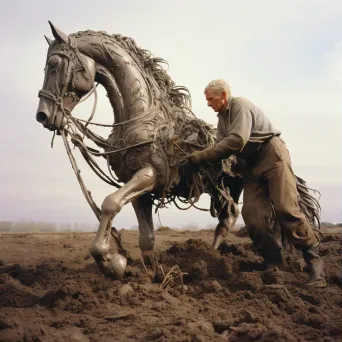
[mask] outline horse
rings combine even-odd
[[[199,150],[216,143],[216,128],[197,118],[191,109],[191,96],[187,87],[177,86],[162,66],[167,61],[153,56],[150,51],[138,47],[133,39],[119,34],[109,34],[103,31],[86,30],[67,35],[49,21],[54,40],[45,37],[49,45],[46,60],[43,86],[38,95],[40,99],[35,119],[46,128],[62,136],[72,165],[85,195],[99,221],[99,226],[90,251],[101,272],[115,279],[122,279],[127,265],[127,256],[121,244],[119,235],[112,226],[113,220],[125,204],[132,203],[138,221],[139,233],[139,246],[143,260],[147,263],[153,260],[155,238],[152,211],[173,203],[181,210],[176,200],[198,209],[210,211],[212,216],[218,218],[212,248],[216,250],[236,222],[239,215],[238,203],[243,187],[242,177],[237,170],[238,160],[233,156],[224,161],[206,164],[198,169],[189,166],[185,157],[195,150]],[[101,179],[118,188],[103,200],[101,208],[97,207],[85,187],[68,143],[68,136]],[[113,112],[113,124],[109,125],[112,129],[107,139],[94,133],[88,126],[99,124],[92,121],[95,113],[97,96],[96,83],[101,84],[106,90]],[[89,97],[93,92],[95,96],[94,106],[88,121],[77,118],[71,114],[77,104]],[[297,186],[302,199],[301,205],[312,222],[318,214],[312,206],[312,198],[308,197],[305,182],[298,178]],[[197,208],[196,203],[204,192],[210,196],[210,209]],[[107,162],[110,177],[99,168],[94,157],[103,157]],[[94,142],[104,153],[87,146],[84,141],[85,137]],[[111,249],[112,236],[117,246]],[[270,226],[277,224],[275,219]]]

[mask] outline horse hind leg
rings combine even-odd
[[[217,226],[216,226],[214,238],[213,242],[212,247],[214,250],[218,249],[218,248],[227,235],[229,231],[231,231],[235,224],[238,218],[239,214],[239,209],[236,203],[232,200],[231,202],[226,204],[221,215],[219,217],[219,222]]]
[[[142,196],[135,199],[132,203],[134,209],[138,220],[139,230],[140,234],[139,235],[139,246],[143,257],[149,254],[153,251],[155,239],[154,232],[154,228],[152,216],[152,204],[153,206],[152,200],[149,194],[147,194]]]
[[[145,265],[150,267],[154,273],[158,264],[156,256],[154,253],[154,246],[155,240],[154,227],[152,215],[152,211],[153,203],[150,194],[146,194],[136,199],[132,202],[138,221],[139,229],[139,245],[142,259]]]
[[[125,257],[118,253],[118,251],[111,253],[110,248],[110,230],[112,221],[126,203],[131,202],[143,195],[149,192],[154,188],[156,179],[156,172],[152,167],[148,166],[140,170],[123,186],[115,192],[107,196],[103,202],[101,208],[101,217],[99,227],[93,243],[90,249],[91,254],[97,263],[102,273],[115,279],[121,279],[124,273],[127,263],[127,261]]]
[[[220,245],[227,235],[229,231],[231,231],[235,224],[240,214],[240,211],[238,207],[238,202],[243,189],[243,179],[236,177],[226,177],[225,180],[224,185],[228,188],[230,193],[228,201],[225,205],[222,211],[222,205],[219,200],[215,200],[215,208],[217,212],[221,212],[218,218],[219,222],[215,230],[214,240],[213,241],[212,248],[216,250]]]

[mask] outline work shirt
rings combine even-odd
[[[226,158],[233,154],[243,157],[253,156],[262,144],[274,136],[278,136],[282,133],[273,126],[269,120],[261,110],[247,99],[239,97],[231,97],[228,99],[227,109],[217,114],[218,118],[217,133],[217,143],[209,149],[214,150],[217,158],[221,159]]]

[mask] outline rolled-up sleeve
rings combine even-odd
[[[203,149],[204,159],[208,161],[221,160],[227,158],[231,155],[241,152],[244,147],[248,141],[250,137],[252,129],[253,124],[251,111],[249,105],[243,101],[237,101],[233,105],[229,114],[231,117],[231,123],[229,129],[229,135],[213,146],[204,150]]]

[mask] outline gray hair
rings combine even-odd
[[[228,99],[231,95],[231,92],[230,87],[224,80],[220,79],[216,79],[216,80],[211,81],[206,87],[204,91],[205,92],[208,90],[210,90],[216,94],[221,94],[224,90],[227,94]]]

